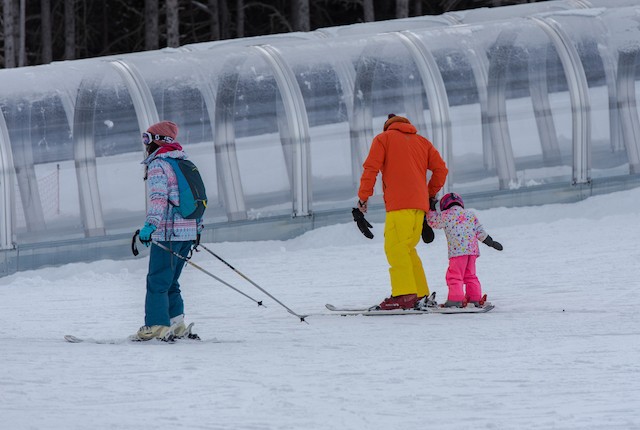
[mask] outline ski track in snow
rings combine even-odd
[[[268,306],[264,309],[189,266],[181,277],[188,321],[194,321],[203,343],[127,343],[111,345],[65,343],[63,334],[99,339],[123,339],[142,325],[147,255],[127,261],[104,261],[24,272],[0,279],[2,303],[0,405],[5,429],[396,429],[640,429],[640,328],[638,288],[640,189],[591,198],[575,204],[476,211],[487,232],[506,247],[502,253],[482,245],[477,274],[496,309],[487,314],[366,317],[310,316],[306,325],[205,252],[196,253],[194,261]],[[387,265],[383,250],[382,224],[374,224],[374,240],[366,240],[352,222],[313,231],[289,241],[209,244],[211,249],[299,314],[326,312],[323,305],[373,305],[389,294]],[[430,285],[440,300],[445,300],[446,243],[442,231],[437,231],[434,243],[418,245]]]

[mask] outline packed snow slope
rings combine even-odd
[[[190,266],[186,268],[181,279],[188,321],[194,321],[203,342],[94,344],[69,344],[62,339],[65,334],[102,339],[123,339],[143,324],[147,252],[128,261],[102,261],[20,273],[0,279],[1,314],[0,343],[0,407],[3,429],[168,429],[636,429],[640,428],[640,227],[640,189],[593,197],[574,204],[476,211],[487,232],[504,245],[503,253],[483,246],[477,269],[484,290],[497,308],[488,314],[353,317],[329,316],[323,305],[372,305],[390,293],[381,224],[374,224],[374,240],[364,239],[346,211],[344,224],[319,229],[289,241],[208,244],[212,250],[300,315],[312,313],[306,325],[209,254],[195,253],[193,261],[265,304],[263,308]],[[444,277],[448,262],[444,233],[437,231],[434,243],[418,245],[430,285],[441,300],[447,298]]]

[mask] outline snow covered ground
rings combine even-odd
[[[483,246],[477,269],[484,289],[497,309],[487,314],[365,317],[313,316],[303,323],[204,251],[194,256],[193,261],[268,305],[265,309],[189,266],[181,277],[189,321],[194,321],[203,343],[69,344],[62,339],[65,334],[104,339],[122,339],[142,325],[147,253],[125,262],[104,261],[24,272],[0,279],[0,409],[3,429],[408,429],[640,429],[640,247],[640,189],[594,197],[575,204],[476,211],[488,232],[505,246],[503,253]],[[390,293],[381,224],[374,224],[374,240],[365,240],[352,221],[340,225],[319,229],[289,241],[210,244],[214,251],[298,313],[325,313],[324,304],[367,305],[378,302]],[[432,289],[445,299],[446,243],[440,230],[434,243],[418,245]]]

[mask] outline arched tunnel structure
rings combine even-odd
[[[373,137],[380,131],[388,112],[405,115],[436,145],[451,170],[444,190],[460,192],[476,208],[576,201],[594,194],[640,186],[640,122],[637,105],[640,75],[640,7],[635,0],[561,0],[323,29],[315,31],[196,44],[178,48],[0,71],[0,276],[37,267],[103,258],[127,258],[132,233],[144,220],[145,208],[141,132],[157,120],[172,120],[180,126],[178,140],[199,167],[208,188],[209,207],[205,215],[204,241],[285,239],[324,225],[349,221],[363,162]],[[370,202],[372,221],[385,217],[379,189]]]

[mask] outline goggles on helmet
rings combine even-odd
[[[142,142],[146,145],[150,145],[153,140],[157,141],[169,143],[171,143],[175,140],[172,137],[159,135],[157,134],[152,134],[148,132],[144,132],[143,134],[142,132]]]

